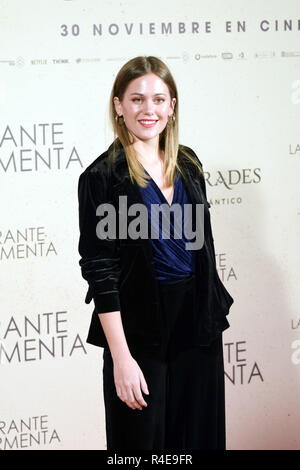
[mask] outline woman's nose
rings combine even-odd
[[[144,112],[146,112],[152,114],[153,114],[154,110],[154,104],[152,100],[145,100],[144,105]]]

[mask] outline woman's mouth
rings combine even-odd
[[[145,127],[150,128],[156,125],[156,124],[158,120],[140,120],[139,123]]]

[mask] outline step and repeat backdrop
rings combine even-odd
[[[156,55],[169,65],[178,86],[180,111],[180,143],[193,147],[203,164],[211,213],[219,275],[235,300],[228,317],[231,327],[224,332],[227,439],[227,449],[300,449],[300,309],[299,305],[300,173],[300,14],[298,0],[264,2],[200,0],[141,2],[137,1],[73,0],[37,1],[0,0],[0,189],[1,193],[0,248],[0,373],[1,377],[0,418],[0,449],[106,449],[105,420],[102,385],[102,349],[85,343],[93,307],[84,303],[87,286],[80,273],[78,247],[79,234],[77,188],[79,174],[111,144],[113,136],[108,117],[109,94],[117,72],[126,61],[138,55]]]

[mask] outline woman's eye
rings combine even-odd
[[[156,101],[164,102],[165,100],[162,98],[158,98]],[[135,98],[131,101],[135,102],[136,100],[140,101],[142,99],[140,98]]]

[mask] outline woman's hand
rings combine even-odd
[[[143,374],[136,360],[130,355],[120,358],[114,360],[114,380],[117,394],[120,399],[133,409],[138,409],[142,410],[143,405],[145,408],[147,405],[142,395],[142,391],[147,394],[149,394],[148,388]]]

